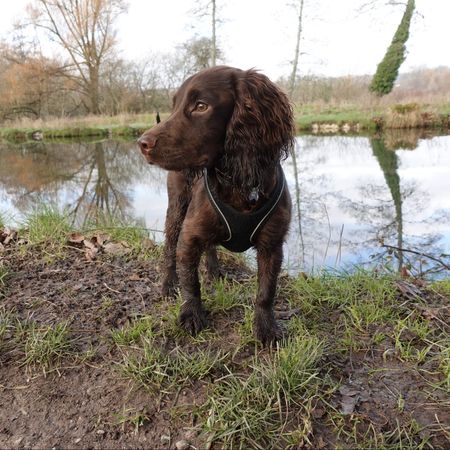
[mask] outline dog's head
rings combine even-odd
[[[167,120],[163,121],[144,133],[138,141],[141,150],[148,162],[170,170],[197,169],[219,165],[223,170],[244,171],[247,177],[257,177],[255,166],[266,167],[275,165],[292,147],[294,134],[292,109],[286,95],[265,76],[253,70],[244,71],[226,66],[220,66],[201,71],[186,80],[174,96],[172,113]]]

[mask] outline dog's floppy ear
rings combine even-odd
[[[271,165],[287,155],[291,149],[294,141],[293,111],[286,94],[265,76],[254,70],[237,73],[235,77],[235,104],[232,116],[228,124],[225,145],[225,152],[229,156],[244,152],[249,154],[251,164],[260,164]]]

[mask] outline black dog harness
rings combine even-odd
[[[276,185],[268,200],[257,210],[246,213],[240,212],[220,200],[216,192],[210,185],[208,181],[208,172],[206,168],[204,170],[204,182],[207,194],[212,205],[219,215],[221,221],[228,231],[228,238],[220,243],[227,249],[234,252],[242,252],[248,249],[254,245],[254,238],[258,231],[271,215],[281,198],[285,185],[285,177],[282,168],[278,164],[277,179]]]

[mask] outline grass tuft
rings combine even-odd
[[[315,393],[317,383],[318,363],[322,355],[323,346],[318,338],[303,334],[287,341],[275,351],[260,356],[256,355],[250,363],[251,371],[249,375],[241,375],[232,372],[218,381],[203,408],[203,413],[207,418],[204,425],[205,430],[215,442],[219,442],[227,448],[272,448],[282,446],[292,439],[289,424],[289,412],[294,405],[298,407]],[[299,440],[308,436],[295,436]],[[301,417],[296,415],[302,423]]]
[[[121,413],[117,415],[117,423],[122,426],[122,430],[124,431],[127,424],[133,427],[135,433],[137,434],[140,427],[141,427],[150,421],[149,416],[143,411],[138,411],[131,409],[126,409]]]
[[[0,299],[3,295],[4,297],[4,292],[6,285],[6,279],[8,275],[9,272],[7,268],[0,262]]]
[[[25,225],[28,230],[28,241],[32,244],[38,244],[46,242],[50,242],[54,247],[61,246],[65,243],[67,235],[70,230],[70,228],[67,217],[55,208],[51,207],[42,207],[35,210],[25,219]]]
[[[252,292],[249,288],[248,284],[244,284],[233,281],[228,281],[225,279],[220,279],[214,282],[212,294],[206,291],[204,297],[207,308],[213,311],[228,311],[236,307],[241,307],[250,304]]]
[[[134,254],[139,254],[140,257],[150,259],[154,259],[160,257],[162,253],[162,246],[155,244],[154,239],[150,239],[148,230],[141,224],[137,222],[130,224],[130,222],[125,223],[121,220],[105,214],[104,216],[98,217],[95,224],[87,224],[84,231],[89,232],[97,230],[107,233],[113,242],[124,242],[132,249]]]
[[[440,280],[435,282],[430,285],[431,289],[437,292],[442,295],[450,297],[450,279],[446,279],[448,280]]]
[[[7,342],[11,340],[14,332],[16,320],[12,312],[6,310],[2,308],[0,311],[0,357],[2,351],[6,348]]]
[[[37,366],[42,368],[45,372],[50,369],[58,367],[62,359],[73,354],[73,343],[69,336],[69,330],[67,321],[53,326],[38,326],[33,322],[26,331],[26,337],[24,343],[24,352],[25,354],[23,363],[28,366]]]
[[[145,388],[153,392],[158,392],[167,393],[176,386],[180,387],[190,382],[203,379],[219,366],[220,364],[227,355],[219,351],[215,353],[209,350],[199,350],[194,353],[190,352],[188,353],[178,347],[167,353],[160,349],[160,345],[156,343],[154,339],[146,339],[143,346],[137,354],[134,352],[124,352],[123,359],[119,366],[123,374]]]
[[[143,339],[150,339],[154,337],[155,325],[154,319],[150,316],[145,316],[124,327],[121,329],[111,331],[112,338],[115,343],[120,346],[128,346],[132,345],[137,344]]]

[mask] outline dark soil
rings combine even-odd
[[[111,330],[122,327],[140,315],[149,314],[164,318],[169,304],[159,296],[159,270],[157,261],[128,256],[97,255],[91,262],[78,248],[66,248],[61,256],[53,257],[41,247],[19,248],[15,246],[4,250],[1,255],[2,263],[9,273],[0,307],[11,312],[20,320],[51,326],[68,320],[78,355],[90,356],[64,359],[58,367],[44,372],[43,368],[24,366],[22,350],[11,345],[0,349],[0,448],[174,448],[177,442],[184,439],[197,448],[205,448],[205,438],[191,430],[198,424],[198,416],[191,411],[204,402],[208,391],[206,382],[198,382],[171,393],[151,392],[126,379],[117,367],[120,360],[120,350],[111,339]],[[443,379],[434,366],[424,366],[423,371],[411,370],[413,366],[388,356],[393,343],[388,339],[372,352],[365,351],[325,356],[324,370],[340,388],[330,390],[330,394],[317,400],[313,410],[311,439],[303,445],[310,448],[344,448],[352,435],[364,436],[372,426],[379,433],[393,432],[394,448],[413,448],[418,435],[426,442],[425,448],[450,448],[450,399],[444,389],[430,387]],[[232,350],[240,340],[234,325],[243,320],[243,312],[238,307],[226,313],[213,313],[210,317],[211,326],[220,337],[216,344],[226,350]],[[242,267],[230,265],[225,268],[228,279],[247,280],[251,274]],[[418,428],[411,431],[415,438],[399,444],[396,429],[407,429],[411,423],[417,423]],[[170,338],[163,345],[170,347],[178,345],[188,352],[192,347],[192,340],[181,335],[174,344]],[[146,420],[136,425],[128,418],[140,413]],[[242,359],[254,352],[251,346],[236,357]],[[287,305],[279,298],[279,310],[287,309]],[[339,419],[334,419],[331,411],[335,411]]]

